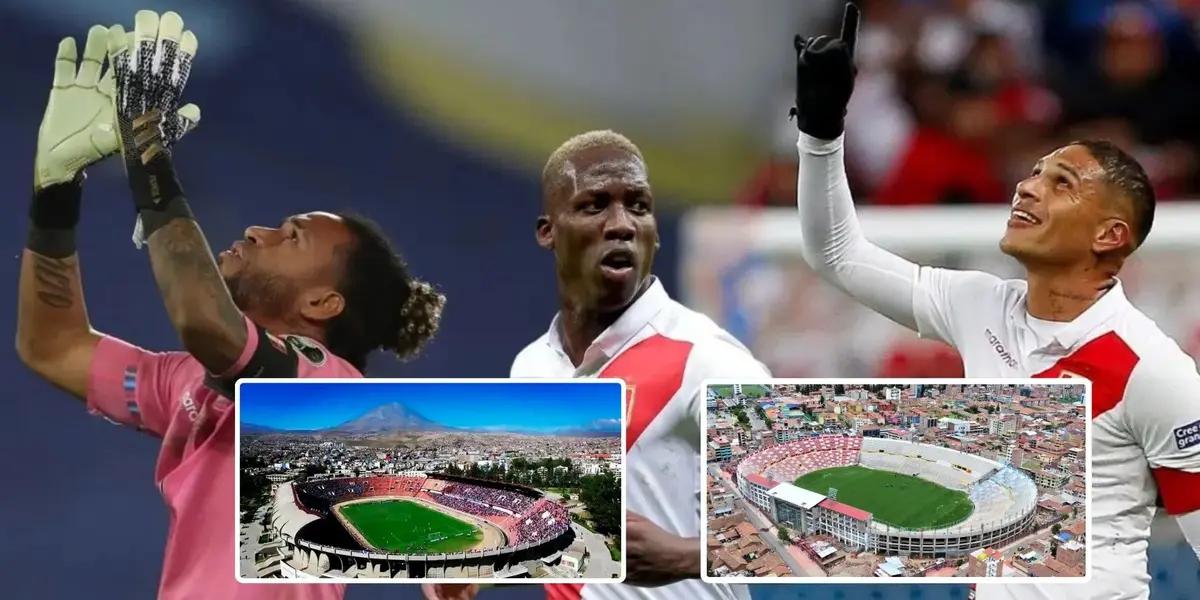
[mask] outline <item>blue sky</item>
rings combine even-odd
[[[547,430],[586,426],[601,420],[619,420],[623,404],[619,384],[594,382],[586,383],[522,382],[516,383],[413,383],[409,382],[313,383],[264,383],[248,382],[243,384],[239,399],[242,422],[284,429],[317,429],[337,425],[355,418],[380,405],[399,402],[428,419],[450,427]]]

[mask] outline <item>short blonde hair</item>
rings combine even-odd
[[[542,186],[543,208],[547,207],[550,197],[562,186],[567,163],[570,158],[582,152],[598,148],[612,148],[626,152],[635,157],[644,164],[645,160],[638,146],[625,136],[612,130],[594,130],[572,136],[552,152],[543,169],[541,181]]]

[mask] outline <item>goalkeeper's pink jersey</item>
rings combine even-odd
[[[91,366],[87,400],[88,409],[111,420],[154,435],[162,440],[154,477],[169,510],[170,520],[158,597],[163,600],[209,598],[236,600],[335,600],[343,598],[345,587],[337,584],[286,585],[238,583],[235,578],[236,527],[234,487],[235,470],[233,402],[207,386],[205,368],[189,354],[182,352],[153,353],[108,336],[99,341]],[[320,347],[321,352],[297,353],[298,377],[361,377],[360,373],[348,363]],[[248,319],[247,345],[231,373],[239,373],[254,354],[260,339]]]

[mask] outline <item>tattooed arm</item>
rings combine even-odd
[[[74,229],[70,219],[57,223],[36,215],[31,229],[28,246],[23,252],[21,262],[16,349],[23,362],[36,373],[54,385],[82,399],[86,397],[93,353],[101,336],[91,328],[84,303],[78,259],[74,249]],[[40,194],[42,205],[69,205],[78,203],[78,182],[51,187]],[[38,226],[39,217],[44,227]]]
[[[234,302],[219,272],[209,247],[196,221],[190,218],[180,216],[168,220],[154,231],[147,240],[155,278],[170,318],[180,336],[185,349],[213,374],[224,373],[237,362],[247,342],[247,327],[245,318]]]

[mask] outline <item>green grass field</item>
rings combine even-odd
[[[387,501],[356,503],[340,507],[341,513],[372,546],[384,551],[398,553],[449,553],[463,551],[482,540],[483,532],[474,525],[433,510],[415,502],[404,500],[388,500]]]
[[[742,390],[743,395],[749,398],[765,397],[769,395],[769,391],[768,386],[745,384]],[[713,385],[710,386],[719,397],[725,398],[729,398],[733,396],[733,385]]]
[[[967,495],[912,476],[872,469],[856,465],[818,470],[802,476],[795,481],[795,485],[825,495],[831,487],[836,488],[838,501],[872,513],[875,520],[900,528],[925,529],[944,527],[961,522],[970,515],[974,507]]]

